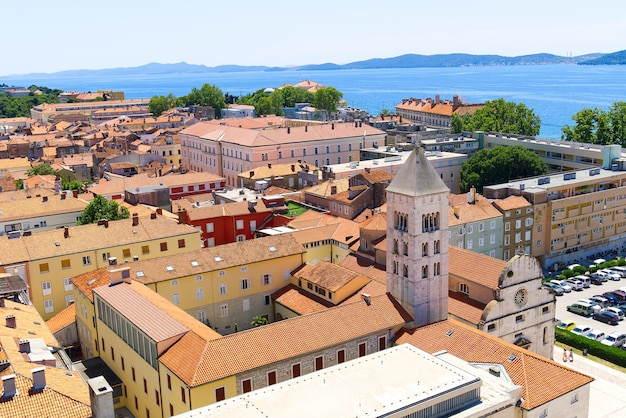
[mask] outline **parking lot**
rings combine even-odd
[[[620,321],[618,325],[611,325],[595,320],[590,317],[586,317],[567,311],[567,305],[571,304],[582,298],[588,298],[595,295],[601,295],[605,292],[615,290],[621,287],[626,287],[626,279],[622,279],[618,281],[610,280],[599,285],[591,284],[590,288],[579,291],[574,290],[561,296],[556,296],[556,310],[555,315],[556,319],[565,322],[574,321],[577,326],[586,325],[591,327],[596,330],[601,330],[607,335],[613,332],[618,331],[626,333],[626,321]]]

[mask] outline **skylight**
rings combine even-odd
[[[269,249],[270,252],[275,252],[276,250],[276,248],[274,246],[270,246]]]
[[[136,272],[136,276],[139,277],[144,277],[145,275],[143,271],[140,270]]]
[[[508,361],[512,362],[516,360],[517,356],[515,354],[511,354],[508,358]]]
[[[174,269],[171,265],[167,265],[166,268],[167,271],[170,272],[174,271]]]
[[[217,256],[214,257],[214,258],[216,262],[221,262],[223,261],[221,257]]]
[[[91,279],[87,282],[87,285],[90,286],[98,279],[95,277]]]
[[[192,259],[191,264],[193,267],[197,267],[199,266],[199,262],[195,260],[193,260]]]

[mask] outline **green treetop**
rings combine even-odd
[[[100,195],[97,195],[87,206],[82,212],[80,216],[80,220],[76,223],[79,225],[94,223],[104,219],[109,220],[116,220],[130,218],[130,213],[127,207],[121,206],[116,202],[108,199]]]

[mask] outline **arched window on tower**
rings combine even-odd
[[[428,243],[423,243],[422,246],[422,256],[428,256]]]
[[[422,278],[427,278],[428,276],[428,266],[423,266],[422,269]]]
[[[439,262],[435,262],[433,266],[433,275],[440,275],[440,264]]]
[[[440,242],[439,240],[435,240],[434,243],[434,254],[439,254],[441,250],[440,249]]]
[[[407,242],[403,242],[403,254],[404,256],[408,256],[408,244]]]
[[[403,267],[403,277],[408,278],[408,265],[404,264]]]
[[[395,239],[393,241],[393,252],[394,254],[398,254],[399,252],[398,245],[398,241],[399,240]]]

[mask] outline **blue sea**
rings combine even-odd
[[[67,90],[88,91],[105,90],[123,90],[127,98],[149,98],[155,95],[166,95],[170,93],[179,96],[188,94],[193,87],[200,87],[205,83],[216,85],[225,93],[233,95],[242,95],[269,87],[275,88],[285,84],[294,84],[306,79],[339,89],[350,106],[367,110],[370,114],[377,115],[384,109],[392,110],[405,98],[433,98],[438,93],[442,99],[451,99],[455,94],[469,103],[478,103],[499,98],[523,104],[532,109],[541,119],[542,125],[539,137],[557,139],[561,138],[561,127],[567,124],[573,125],[572,116],[584,108],[598,108],[606,111],[613,103],[626,100],[626,66],[535,65],[531,66],[513,66],[348,70],[251,72],[146,75],[114,77],[95,76],[77,77],[40,76],[28,78],[22,76],[0,77],[0,83],[28,86],[34,84]]]

